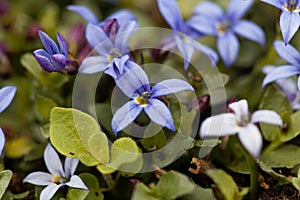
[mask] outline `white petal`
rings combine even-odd
[[[260,132],[256,126],[254,124],[250,123],[245,127],[239,129],[238,137],[242,144],[245,148],[254,158],[258,158],[260,154],[263,143],[263,140]]]
[[[44,172],[33,172],[26,176],[23,180],[23,182],[27,182],[35,185],[39,185],[43,186],[44,185],[48,185],[52,183],[52,175],[48,173]]]
[[[234,114],[230,113],[225,113],[227,114],[222,114],[214,116],[208,118],[204,121],[203,122],[200,129],[200,135],[201,137],[210,136],[219,136],[230,135],[234,134],[238,132],[239,128],[237,125],[237,122],[236,117]]]
[[[70,187],[82,189],[88,190],[87,186],[85,185],[79,176],[75,175],[73,175],[68,183],[65,184],[68,185]]]
[[[45,165],[46,163],[47,168],[51,174],[56,175],[58,175],[63,176],[64,174],[63,167],[62,169],[62,164],[58,155],[54,149],[51,145],[52,144],[48,144],[45,150],[44,155]]]
[[[71,177],[74,173],[76,169],[79,162],[79,159],[72,158],[68,157],[66,157],[64,165],[65,175],[65,177]]]
[[[256,111],[252,114],[251,121],[253,123],[262,122],[277,125],[282,126],[282,122],[283,124],[281,117],[275,111],[269,110],[258,110],[260,111]]]
[[[243,99],[244,100],[240,100],[240,101],[229,104],[229,108],[233,110],[236,116],[238,121],[241,121],[242,116],[246,115],[246,117],[249,113],[248,109],[248,105],[247,101]]]
[[[49,185],[44,189],[42,191],[40,195],[40,200],[50,200],[56,192],[62,185],[58,185],[54,183],[52,183]]]

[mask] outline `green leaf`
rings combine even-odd
[[[66,200],[74,200],[72,199],[80,200],[84,200],[82,199],[89,200],[103,200],[104,198],[104,196],[101,191],[100,188],[98,180],[95,176],[89,173],[83,173],[79,175],[79,176],[87,187],[88,187],[88,190],[79,189],[73,188],[69,188]]]
[[[94,118],[87,114],[75,109],[69,108],[64,108],[56,107],[52,109],[50,116],[50,139],[55,148],[62,154],[69,157],[76,157],[80,159],[82,163],[88,166],[93,166],[102,163],[108,162],[109,156],[108,140],[105,134],[99,130],[99,126],[97,122]]]
[[[30,191],[28,191],[18,194],[14,194],[8,191],[9,192],[7,192],[3,195],[2,200],[12,200],[21,199],[25,199],[30,193]]]
[[[283,112],[293,113],[292,112],[292,108],[291,108],[289,100],[287,99],[285,94],[277,87],[273,84],[272,84],[268,86],[267,86],[262,97],[262,99],[259,106],[259,109],[266,109],[273,110],[279,114]],[[280,128],[278,126],[262,123],[260,123],[260,127],[263,135],[264,137],[267,141],[273,141],[281,137],[282,133]]]
[[[296,178],[294,176],[292,179],[292,183],[296,189],[300,192],[300,178]]]
[[[178,172],[174,171],[169,171],[161,177],[159,181],[156,186],[156,188],[162,200],[166,200],[175,199],[181,196],[186,195],[192,192],[196,187],[189,179],[188,177]]]
[[[36,106],[37,111],[40,117],[42,117],[43,120],[49,120],[51,109],[56,106],[57,106],[55,102],[52,100],[48,98],[38,95],[35,100]]]
[[[147,131],[145,132],[144,137],[142,140],[142,144],[144,148],[148,151],[154,151],[161,148],[165,146],[166,142],[166,137],[163,131],[164,130],[160,130],[159,132],[154,135],[150,137],[149,138],[149,133],[151,132]]]
[[[0,198],[2,197],[5,192],[7,187],[8,187],[9,184],[13,174],[12,171],[8,170],[3,170],[5,171],[1,171],[0,174]]]
[[[300,122],[299,124],[300,118],[300,111],[298,111],[290,115],[290,120],[291,120],[288,126],[288,129],[286,133],[284,132],[281,136],[280,140],[283,142],[286,142],[296,137],[300,134]]]
[[[128,172],[136,172],[136,167],[137,163],[140,163],[141,155],[142,157],[141,151],[137,145],[135,141],[128,137],[122,137],[114,142],[112,145],[111,150],[111,158],[109,163],[102,164],[96,167],[102,173],[106,174],[114,172],[116,170]]]
[[[113,132],[111,126],[112,112],[110,104],[104,103],[97,103],[96,105],[97,117],[102,127],[108,131],[112,133]]]
[[[35,59],[33,55],[31,53],[27,53],[21,56],[21,63],[37,80],[43,85],[45,85],[49,87],[57,88],[61,87],[64,83],[68,81],[68,76],[63,75],[59,73],[55,72],[50,73],[43,70]]]
[[[194,200],[198,199],[209,200],[216,200],[215,196],[214,195],[213,190],[209,188],[208,189],[200,187],[201,186],[197,186],[192,192],[192,193],[185,195],[179,199],[184,200]]]
[[[277,184],[289,184],[291,181],[285,176],[276,172],[270,167],[266,165],[266,164],[261,161],[259,161],[259,165],[261,169],[269,174],[274,178],[278,180],[280,182]]]
[[[239,191],[239,190],[233,178],[224,171],[220,169],[210,169],[208,170],[207,171],[207,175],[213,180],[220,190],[225,200],[231,200],[236,199],[234,200],[239,200],[243,199],[244,191]]]
[[[281,168],[285,167],[288,168],[292,168],[298,164],[300,163],[300,148],[299,146],[291,145],[286,145],[279,148],[268,153],[263,154],[260,159],[263,163],[269,167],[274,168]]]
[[[161,200],[161,198],[159,198],[154,190],[152,190],[145,185],[144,183],[140,182],[135,187],[133,194],[131,198],[131,200]]]

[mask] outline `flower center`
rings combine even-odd
[[[242,115],[240,121],[238,122],[238,126],[243,127],[247,126],[247,125],[249,122],[249,116],[247,115]]]
[[[222,22],[217,24],[216,27],[217,30],[219,34],[223,35],[224,34],[230,29],[231,25],[228,21],[224,21]]]
[[[144,92],[140,95],[138,95],[138,96],[134,98],[135,102],[142,106],[143,107],[147,106],[149,104],[149,100],[151,97],[152,93],[147,91],[145,92]]]
[[[55,175],[54,177],[53,175],[52,182],[54,182],[52,183],[59,184],[63,181],[61,176],[59,175]]]
[[[123,56],[122,55],[122,53],[116,48],[114,48],[110,50],[108,58],[109,62],[112,63],[113,59],[116,58]]]
[[[298,4],[298,0],[290,0],[283,5],[284,10],[292,12],[300,12],[300,10]]]

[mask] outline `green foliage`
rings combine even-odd
[[[0,174],[0,199],[3,196],[9,184],[13,174],[11,170],[3,170],[5,171],[1,171]]]

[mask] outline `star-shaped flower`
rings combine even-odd
[[[230,113],[221,114],[207,118],[202,124],[200,130],[200,137],[211,136],[221,136],[237,134],[240,141],[247,151],[255,158],[259,157],[263,143],[263,139],[259,130],[255,123],[261,122],[266,123],[282,126],[282,121],[280,117],[276,112],[269,110],[262,110],[256,111],[250,116],[248,109],[248,104],[246,100],[240,100],[240,101],[229,104],[229,108],[234,112]]]
[[[218,57],[214,50],[206,46],[202,45],[197,42],[192,40],[198,38],[203,35],[191,27],[191,23],[189,20],[185,22],[182,17],[176,0],[157,0],[160,12],[164,18],[170,26],[175,32],[163,44],[162,48],[166,49],[170,49],[176,46],[182,54],[184,59],[184,68],[187,69],[193,55],[195,49],[207,55],[211,59],[214,64],[218,61]]]
[[[290,44],[284,45],[286,44],[282,41],[278,40],[274,42],[274,47],[279,56],[285,60],[290,63],[290,64],[277,67],[269,73],[268,73],[263,81],[262,87],[263,87],[272,82],[280,79],[289,77],[293,75],[299,75],[300,73],[300,55],[298,51],[291,45]],[[297,86],[298,84],[298,90],[300,90],[300,79],[298,76],[298,81]]]
[[[0,113],[2,113],[11,103],[15,95],[17,88],[13,86],[7,86],[0,89]],[[5,137],[3,132],[1,128],[0,129],[0,156],[1,156],[5,143]]]
[[[192,27],[206,35],[210,35],[217,36],[217,47],[220,54],[226,66],[232,65],[236,59],[238,55],[239,49],[239,42],[236,34],[255,42],[261,45],[265,45],[265,36],[263,30],[259,26],[254,23],[247,20],[240,20],[246,12],[251,6],[254,0],[231,0],[225,13],[222,8],[216,4],[212,2],[206,1],[200,2],[194,9],[195,16],[191,19],[191,23],[190,23]]]
[[[34,172],[26,176],[23,182],[27,182],[35,185],[48,186],[43,189],[40,195],[40,200],[50,200],[59,188],[65,185],[70,187],[88,190],[86,186],[82,181],[79,176],[75,175],[74,174],[79,161],[79,159],[75,159],[66,157],[64,165],[64,169],[58,155],[51,145],[49,143],[45,150],[44,154],[44,158],[46,166],[50,173],[42,172]]]
[[[300,23],[300,18],[299,14],[300,10],[300,1],[298,0],[260,0],[262,1],[272,5],[280,9],[282,12],[280,16],[279,22],[282,35],[285,44],[289,43],[289,42],[294,35],[297,31],[299,27]]]
[[[117,110],[114,114],[112,120],[112,130],[116,133],[126,127],[144,110],[151,120],[157,124],[165,127],[173,131],[177,131],[176,130],[172,116],[168,108],[159,98],[159,97],[173,93],[174,93],[186,90],[194,91],[193,87],[185,81],[177,79],[168,79],[160,82],[156,84],[151,88],[147,75],[140,66],[135,63],[131,61],[127,61],[131,69],[121,76],[116,82],[117,86],[130,98],[130,101]]]

